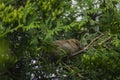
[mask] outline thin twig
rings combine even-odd
[[[98,46],[102,45],[103,43],[107,42],[113,38],[111,37],[106,38],[103,42],[102,40],[99,44],[98,42]]]
[[[67,70],[71,72],[73,70],[72,67],[69,66],[64,63],[63,64]],[[83,78],[83,76],[79,73],[77,73],[77,76],[81,78]]]

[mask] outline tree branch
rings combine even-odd
[[[99,44],[98,42],[98,46],[102,45],[103,43],[107,42],[113,38],[111,37],[106,38],[103,42],[102,40]]]

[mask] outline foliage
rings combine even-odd
[[[120,11],[119,7],[120,1],[118,0],[75,0],[76,4],[71,1],[73,0],[8,0],[10,1],[5,0],[1,0],[0,3],[0,79],[3,80],[49,80],[53,80],[57,78],[61,80],[102,80],[120,80],[120,44],[119,46],[120,40],[120,23],[119,21]],[[51,56],[50,51],[54,48],[53,43],[54,40],[75,38],[78,39],[83,47],[87,46],[91,40],[100,35],[101,33],[105,35],[90,45],[88,50],[69,59],[66,59],[65,55],[61,55],[58,60],[54,61],[54,56]],[[107,40],[110,36],[111,40]]]

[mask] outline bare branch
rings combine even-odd
[[[98,46],[102,45],[103,43],[107,42],[113,38],[111,37],[106,38],[103,42],[102,40],[99,44],[98,42]]]

